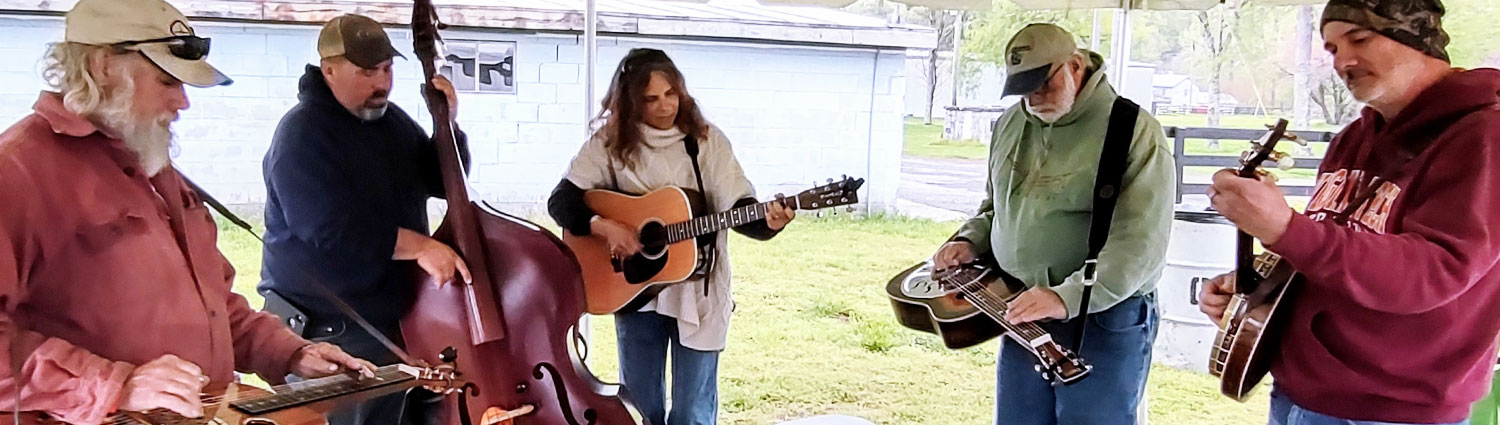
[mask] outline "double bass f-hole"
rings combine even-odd
[[[595,425],[597,418],[597,413],[592,409],[586,409],[583,413],[583,418],[588,422],[584,423],[578,422],[574,414],[570,403],[566,395],[566,384],[558,374],[557,369],[552,364],[543,362],[536,365],[533,370],[533,377],[538,380],[543,379],[549,376],[558,390],[557,392],[560,409],[570,425]],[[544,369],[548,374],[543,374]]]

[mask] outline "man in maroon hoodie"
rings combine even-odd
[[[1322,33],[1335,68],[1354,96],[1369,106],[1332,143],[1320,168],[1316,189],[1303,215],[1295,214],[1271,179],[1243,179],[1230,172],[1217,173],[1209,193],[1213,207],[1307,277],[1294,303],[1279,354],[1274,361],[1270,424],[1465,423],[1471,404],[1485,394],[1496,358],[1495,343],[1500,323],[1500,147],[1500,73],[1496,69],[1453,70],[1444,49],[1448,40],[1439,23],[1444,9],[1437,0],[1331,0],[1322,15]],[[1223,311],[1235,284],[1231,273],[1217,278],[1201,293],[1202,311],[1217,320]]]

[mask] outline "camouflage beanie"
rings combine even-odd
[[[1441,27],[1441,19],[1445,11],[1440,0],[1330,0],[1324,10],[1320,26],[1333,21],[1341,21],[1368,28],[1384,36],[1446,62],[1451,62],[1446,51],[1449,38]]]

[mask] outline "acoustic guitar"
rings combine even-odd
[[[343,374],[298,382],[266,389],[235,383],[205,393],[203,400],[204,417],[188,418],[165,409],[157,409],[146,412],[122,412],[104,419],[104,425],[327,425],[325,414],[332,410],[356,402],[421,386],[440,392],[463,387],[450,367],[422,368],[400,364],[378,367],[373,378]],[[64,422],[43,412],[21,412],[19,419],[23,425],[56,425]],[[3,412],[0,420],[10,423],[15,413]]]
[[[1254,255],[1254,238],[1240,230],[1237,242],[1236,291],[1222,316],[1209,363],[1210,374],[1221,379],[1221,392],[1236,401],[1246,401],[1269,371],[1272,360],[1279,351],[1280,334],[1286,323],[1297,288],[1301,286],[1302,277],[1272,252]],[[1303,143],[1293,135],[1286,133],[1287,121],[1282,118],[1260,141],[1252,142],[1252,147],[1242,155],[1237,172],[1241,177],[1257,178],[1261,164],[1268,160],[1274,160],[1283,168],[1290,168],[1290,155],[1274,150],[1279,140],[1285,139]]]
[[[598,215],[637,229],[643,249],[638,253],[622,260],[614,258],[604,238],[595,235],[579,236],[564,231],[562,240],[575,254],[581,267],[584,280],[587,311],[593,314],[606,314],[639,308],[668,286],[688,280],[701,272],[706,259],[697,238],[766,218],[771,203],[779,203],[795,210],[810,210],[856,204],[857,192],[865,180],[846,177],[792,196],[705,215],[706,209],[697,191],[675,187],[664,187],[638,197],[607,190],[589,190],[584,194],[585,203]]]
[[[1093,367],[1070,350],[1054,342],[1050,334],[1034,323],[1012,323],[1004,318],[1008,310],[1008,304],[1025,288],[1021,282],[993,265],[973,263],[934,275],[930,261],[903,270],[885,286],[898,321],[907,328],[938,335],[948,349],[958,349],[970,347],[1004,334],[1032,354],[1038,362],[1036,369],[1046,380],[1072,384],[1086,377]]]

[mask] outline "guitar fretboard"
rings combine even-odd
[[[1007,330],[1026,341],[1038,341],[1051,336],[1033,322],[1016,324],[1004,319],[1008,309],[1008,303],[985,288],[985,276],[992,270],[975,268],[962,268],[940,279],[939,283],[946,287],[958,289],[969,301],[973,305]]]
[[[769,205],[774,202],[783,202],[781,199],[744,206],[717,213],[694,218],[690,220],[664,226],[664,230],[668,244],[677,242],[735,227],[766,218],[768,214]],[[801,209],[798,201],[794,198],[784,198],[785,203],[788,208]]]
[[[339,375],[307,381],[300,384],[295,384],[289,389],[271,395],[229,403],[232,407],[253,415],[258,415],[291,407],[315,402],[408,381],[415,379],[414,375],[400,369],[400,365],[389,365],[377,369],[374,378],[357,378],[346,375]]]

